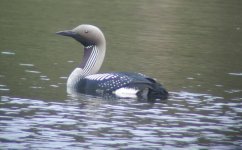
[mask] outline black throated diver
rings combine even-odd
[[[77,92],[91,95],[95,95],[102,96],[107,94],[114,95],[118,97],[129,98],[140,98],[149,100],[162,99],[167,99],[169,93],[162,86],[153,79],[147,76],[140,73],[119,72],[101,73],[97,74],[103,62],[105,56],[106,46],[106,41],[104,36],[102,32],[98,27],[92,25],[82,24],[71,30],[68,30],[57,32],[58,35],[68,36],[73,38],[79,42],[84,46],[84,55],[82,60],[79,66],[73,70],[69,77],[67,81],[67,89],[68,93]]]

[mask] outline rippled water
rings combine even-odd
[[[241,149],[242,145],[242,49],[242,15],[242,2],[238,0],[228,1],[205,0],[191,1],[158,0],[150,1],[141,0],[137,1],[100,1],[94,0],[86,1],[74,0],[70,1],[54,0],[39,1],[25,0],[2,0],[0,7],[0,135],[0,149],[220,149]],[[56,36],[56,31],[72,28],[81,23],[89,23],[97,25],[103,30],[107,40],[107,56],[100,72],[119,71],[132,71],[144,73],[161,81],[170,92],[170,98],[166,101],[158,101],[154,103],[142,102],[135,99],[107,99],[83,95],[76,98],[66,94],[66,79],[74,67],[79,63],[81,55],[80,46],[73,40]]]
[[[237,149],[242,145],[241,124],[241,105],[235,100],[229,103],[225,102],[223,98],[204,94],[198,94],[183,92],[178,93],[172,93],[172,98],[168,102],[150,103],[140,103],[135,100],[105,100],[97,98],[84,96],[80,99],[65,100],[64,102],[46,102],[42,100],[24,99],[1,96],[1,141],[5,143],[1,147],[4,149],[70,149],[88,148],[95,149],[118,148],[126,149],[131,148],[148,148],[152,149],[161,148],[175,148],[200,149],[204,148],[215,149]]]

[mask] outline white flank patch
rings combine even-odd
[[[122,88],[118,89],[112,93],[119,97],[124,98],[137,98],[137,94],[138,90],[133,88]]]

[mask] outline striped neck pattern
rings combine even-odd
[[[100,69],[104,59],[105,55],[105,51],[106,51],[105,47],[100,47],[96,45],[89,45],[91,46],[86,46],[84,49],[84,54],[82,60],[80,64],[70,75],[67,82],[67,86],[70,87],[75,87],[76,84],[83,78],[84,78],[89,75],[96,74],[99,70]]]
[[[97,60],[101,58],[97,57],[99,56],[99,51],[100,51],[97,47],[96,45],[90,45],[92,46],[88,46],[84,48],[84,54],[83,59],[80,65],[80,69],[81,67],[83,71],[83,76],[86,76],[92,74],[97,73],[99,69],[97,71],[95,68],[95,64],[100,61]]]

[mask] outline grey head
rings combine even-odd
[[[68,30],[56,32],[56,34],[66,36],[68,36],[73,38],[79,42],[85,47],[93,45],[101,46],[105,46],[106,43],[105,38],[101,30],[97,27],[92,25],[86,24],[82,24],[71,30]]]
[[[60,31],[56,34],[71,37],[78,41],[79,42],[84,46],[84,54],[82,59],[79,65],[71,74],[68,79],[67,83],[68,87],[75,87],[76,84],[81,80],[78,80],[88,75],[97,73],[101,67],[104,59],[105,57],[106,47],[106,43],[105,38],[102,32],[98,27],[91,25],[86,24],[82,24],[71,30]]]

